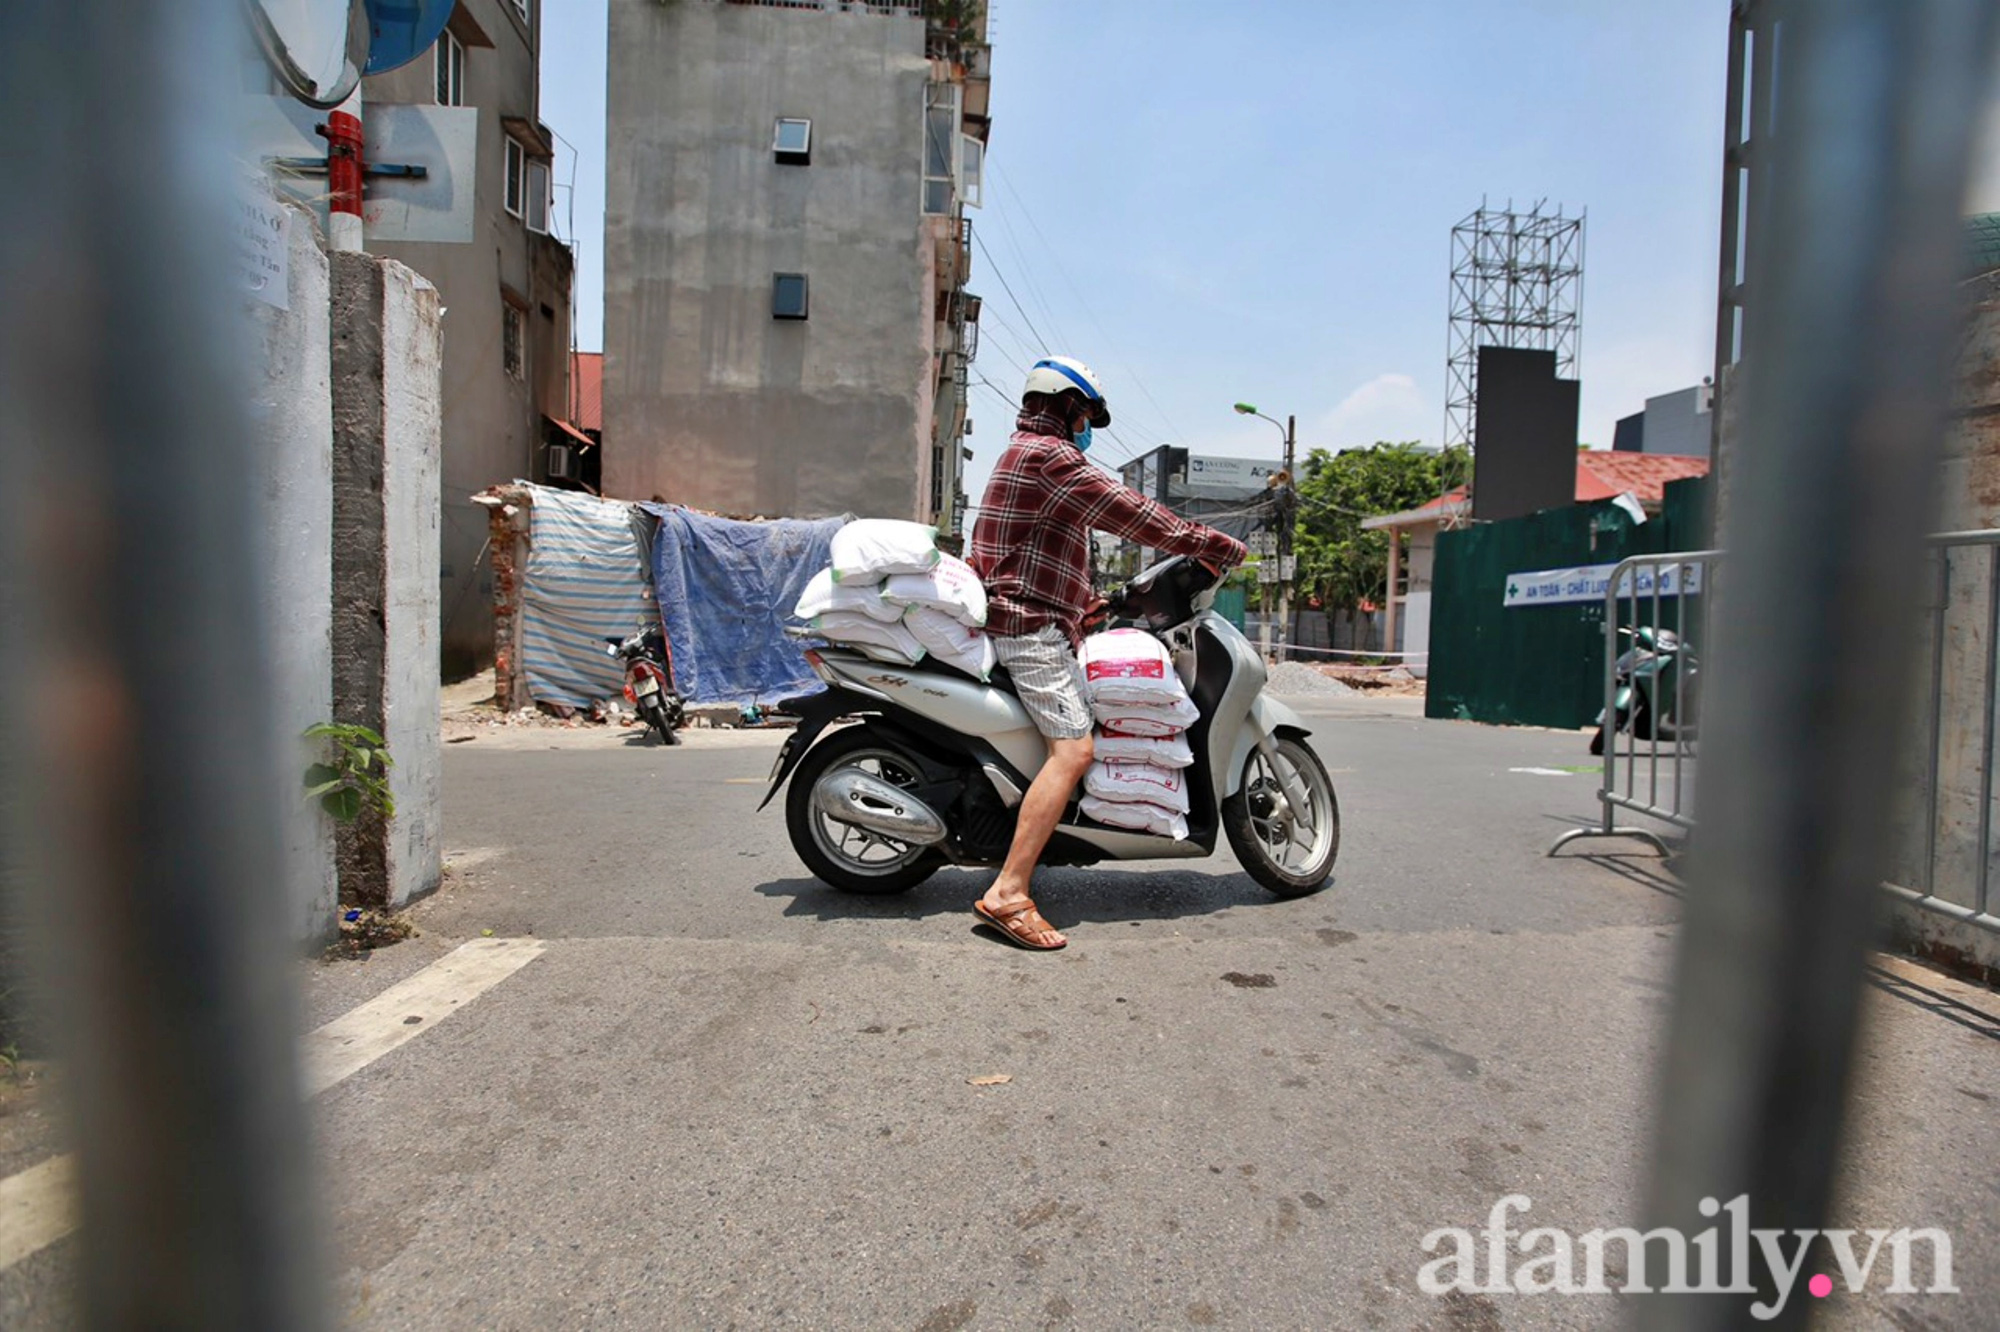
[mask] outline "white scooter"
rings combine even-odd
[[[779,755],[761,810],[791,778],[785,807],[791,843],[812,874],[840,890],[876,894],[904,892],[946,865],[997,866],[1008,853],[1020,801],[1049,750],[1002,672],[988,685],[944,665],[891,666],[844,647],[818,646],[805,654],[828,690],[778,705],[802,721]],[[1214,853],[1219,828],[1252,878],[1278,896],[1302,896],[1321,888],[1332,871],[1340,840],[1339,811],[1328,772],[1307,742],[1308,729],[1296,712],[1263,694],[1266,666],[1245,635],[1211,609],[1218,574],[1193,561],[1176,556],[1147,570],[1110,600],[1111,619],[1149,629],[1166,644],[1201,716],[1186,735],[1197,761],[1186,771],[1192,807],[1185,840],[1113,827],[1081,815],[1074,797],[1041,859],[1042,864],[1082,865],[1107,860],[1198,858]],[[824,734],[829,724],[845,717],[857,722]]]

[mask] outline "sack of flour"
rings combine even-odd
[[[1159,640],[1142,630],[1126,628],[1096,633],[1084,639],[1078,655],[1086,679],[1086,696],[1091,702],[1155,704],[1170,703],[1187,695],[1175,671],[1170,652]]]
[[[1189,834],[1185,815],[1146,803],[1109,801],[1085,794],[1080,803],[1081,814],[1100,823],[1115,827],[1169,836],[1177,840],[1185,840]]]
[[[856,647],[872,658],[913,666],[925,656],[925,648],[913,632],[901,621],[886,622],[856,611],[832,611],[811,619],[810,626],[830,642]]]
[[[1131,737],[1108,734],[1101,731],[1094,738],[1094,752],[1097,758],[1111,762],[1127,762],[1148,764],[1167,769],[1185,769],[1193,764],[1194,756],[1187,740],[1180,734],[1163,737]]]
[[[938,563],[941,555],[935,545],[936,528],[909,521],[882,519],[859,519],[840,528],[831,539],[831,570],[834,583],[878,584],[894,573],[925,573]]]
[[[1183,694],[1170,703],[1153,704],[1098,702],[1092,704],[1093,717],[1106,732],[1115,735],[1146,737],[1162,737],[1174,735],[1193,725],[1200,717],[1199,711],[1191,699]]]
[[[810,581],[795,607],[794,616],[810,622],[830,612],[857,612],[885,622],[892,622],[901,618],[903,607],[886,602],[878,585],[858,584],[838,584],[834,582],[831,569],[823,569]]]
[[[1188,813],[1190,805],[1184,772],[1143,763],[1098,760],[1092,763],[1084,779],[1085,793],[1107,801],[1126,803],[1138,802],[1157,806],[1176,813]]]
[[[900,573],[889,576],[881,586],[882,600],[900,607],[924,607],[949,614],[965,625],[979,627],[985,624],[987,616],[987,598],[983,584],[968,564],[952,555],[942,554],[935,566],[923,573]]]
[[[997,661],[993,643],[982,630],[968,626],[944,611],[925,607],[913,607],[905,613],[903,625],[933,657],[982,681],[989,680]]]

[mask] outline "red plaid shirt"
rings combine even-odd
[[[1225,565],[1241,563],[1246,547],[1227,534],[1183,519],[1090,464],[1071,441],[1024,431],[1014,434],[989,483],[973,531],[969,562],[985,584],[989,606],[987,633],[1004,637],[1022,636],[1055,624],[1075,643],[1080,641],[1082,616],[1091,598],[1089,543],[1092,530],[1111,532],[1159,549]]]

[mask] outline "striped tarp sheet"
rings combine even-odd
[[[534,486],[528,557],[522,594],[522,660],[530,695],[534,700],[587,708],[593,701],[621,697],[624,683],[622,665],[606,653],[605,637],[626,635],[657,621],[657,615],[633,522],[633,506],[559,489]]]

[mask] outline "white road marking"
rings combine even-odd
[[[1558,777],[1567,777],[1575,774],[1564,770],[1542,767],[1514,767],[1507,770],[1511,773]]]
[[[301,1044],[304,1092],[314,1096],[415,1037],[520,969],[545,949],[541,939],[494,939],[473,940],[381,994],[308,1035]]]
[[[534,939],[480,939],[469,942],[371,1000],[306,1035],[300,1044],[303,1090],[307,1097],[317,1095],[431,1028],[525,966],[546,949],[543,941]],[[74,1153],[58,1156],[0,1181],[0,1272],[74,1231],[78,1223]]]
[[[75,1166],[73,1154],[64,1154],[0,1181],[0,1271],[7,1269],[75,1228],[77,1224]]]

